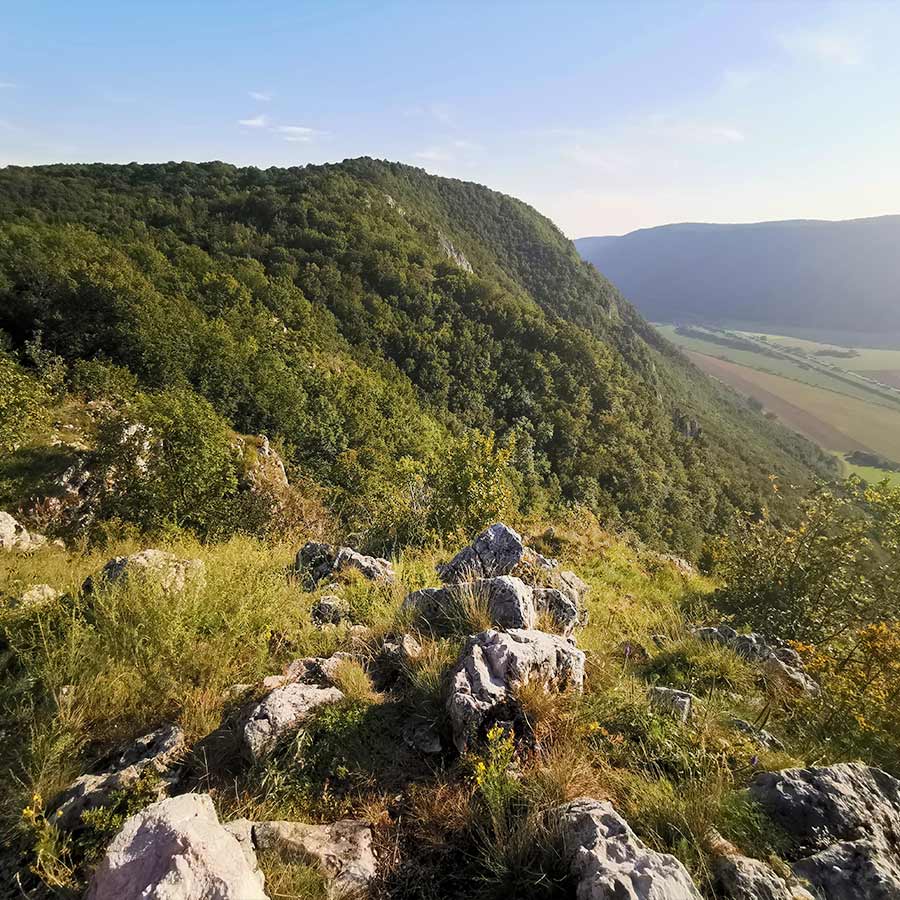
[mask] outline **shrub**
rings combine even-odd
[[[13,450],[29,429],[39,423],[43,416],[48,398],[40,382],[22,369],[10,355],[0,350],[0,452],[9,452]]]

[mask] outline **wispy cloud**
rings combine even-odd
[[[248,95],[250,98],[259,102],[270,102],[272,99],[272,95],[270,92],[256,91],[247,91]]]
[[[282,136],[285,141],[303,143],[309,143],[319,136],[325,134],[325,132],[309,127],[292,125],[277,126],[274,131]]]
[[[238,123],[241,127],[257,129],[265,128],[268,124],[268,120],[266,116],[262,115],[258,115],[258,116],[246,119],[239,120]]]
[[[776,42],[785,50],[794,56],[815,58],[823,62],[845,66],[859,65],[864,59],[864,49],[860,40],[852,35],[830,30],[809,30],[780,33],[775,36]]]
[[[448,150],[438,147],[429,147],[414,154],[417,159],[429,162],[447,162],[452,160],[453,156]]]

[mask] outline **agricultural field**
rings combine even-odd
[[[791,336],[725,330],[701,326],[656,325],[666,337],[681,348],[700,369],[761,404],[764,410],[841,458],[847,474],[854,473],[872,483],[887,477],[892,483],[900,484],[900,473],[871,465],[862,465],[846,459],[853,451],[877,455],[888,461],[900,461],[900,349],[854,348]]]

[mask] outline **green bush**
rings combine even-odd
[[[42,420],[48,399],[45,391],[40,382],[22,369],[11,355],[0,350],[0,452],[11,452],[31,428],[35,426]]]

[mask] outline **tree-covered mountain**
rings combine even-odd
[[[580,260],[574,247],[551,222],[517,200],[473,184],[431,176],[419,169],[363,158],[334,165],[262,170],[222,164],[64,165],[0,170],[0,331],[6,368],[20,374],[55,366],[65,384],[95,385],[131,373],[141,391],[181,391],[152,413],[158,421],[186,416],[185,396],[199,395],[239,432],[266,434],[282,447],[292,475],[325,490],[332,508],[373,543],[410,539],[401,523],[423,521],[422,503],[437,533],[474,522],[453,521],[446,498],[464,496],[471,502],[500,481],[523,513],[566,503],[586,504],[607,521],[632,527],[646,539],[691,554],[738,509],[758,508],[770,494],[770,474],[797,483],[830,463],[814,446],[770,422],[702,375],[654,332],[606,279]]]
[[[615,283],[650,321],[703,322],[713,324],[744,324],[766,330],[801,327],[843,331],[900,334],[900,296],[896,260],[900,244],[900,215],[844,221],[797,220],[740,225],[680,224],[644,229],[618,237],[584,237],[575,242],[580,253]]]

